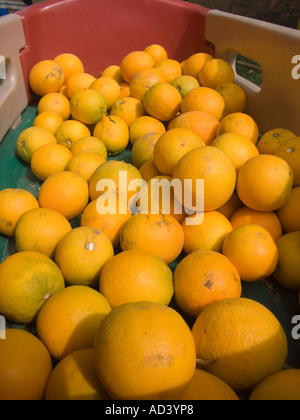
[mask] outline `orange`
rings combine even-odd
[[[34,119],[33,126],[36,127],[40,127],[45,129],[49,131],[54,134],[58,128],[63,122],[64,121],[61,115],[59,114],[55,111],[45,111],[41,113],[37,115],[38,116]]]
[[[241,168],[238,175],[237,186],[237,192],[241,200],[246,206],[258,211],[274,211],[284,206],[289,201],[293,186],[293,175],[292,170],[288,164],[281,158],[271,155],[259,155],[248,160]]]
[[[104,158],[95,153],[80,153],[70,159],[67,164],[65,168],[66,171],[74,172],[80,176],[86,181],[88,182],[95,171],[102,163],[107,162]]]
[[[69,171],[63,171],[54,174],[47,178],[41,186],[38,199],[40,207],[44,207],[53,209],[59,212],[69,220],[75,219],[78,215],[79,216],[88,203],[89,197],[88,184],[81,176]]]
[[[237,133],[242,135],[246,137],[252,141],[256,145],[258,141],[259,135],[259,130],[257,124],[252,117],[247,114],[241,112],[238,112],[227,115],[221,121],[217,131],[217,136],[227,133],[231,132],[232,133]]]
[[[131,96],[142,101],[145,93],[152,86],[157,83],[164,82],[167,80],[164,74],[158,70],[154,68],[150,68],[141,71],[134,76],[130,84],[130,96]]]
[[[211,304],[199,315],[192,329],[197,351],[197,357],[206,364],[206,370],[224,381],[237,392],[250,391],[265,378],[271,374],[282,369],[285,363],[288,350],[287,339],[284,331],[278,320],[269,309],[254,300],[242,298],[229,298]]]
[[[69,354],[76,350],[93,347],[96,333],[102,321],[111,309],[106,299],[100,293],[88,286],[70,286],[59,292],[48,300],[41,310],[37,319],[36,325],[38,337],[42,340],[53,358],[57,360],[61,360]]]
[[[19,157],[26,162],[30,163],[33,153],[40,147],[45,144],[56,144],[57,142],[54,134],[43,128],[37,127],[29,127],[22,131],[18,137],[16,145],[16,151]]]
[[[146,110],[149,115],[161,121],[168,121],[174,118],[180,110],[182,99],[181,95],[176,88],[168,83],[157,83],[147,90],[144,96],[143,102]]]
[[[208,306],[214,302],[228,298],[239,297],[241,296],[242,289],[240,276],[234,265],[223,255],[215,251],[199,250],[188,255],[179,263],[174,272],[174,282],[175,298],[177,303],[182,310],[191,317],[196,318]]]
[[[111,397],[118,400],[165,400],[178,399],[192,378],[194,373],[196,360],[195,353],[195,346],[191,332],[188,326],[181,316],[174,310],[164,305],[147,302],[126,303],[113,309],[103,321],[97,333],[94,347],[96,354],[96,367],[100,380]],[[117,378],[122,377],[122,382]]]
[[[15,242],[16,240],[16,248],[18,252],[25,251],[36,251],[46,255],[50,258],[54,259],[56,248],[58,243],[62,238],[66,234],[72,229],[68,220],[62,215],[55,210],[44,208],[39,208],[30,210],[23,214],[20,218],[17,224]]]
[[[300,187],[295,187],[297,188],[293,188],[290,200],[288,202],[286,205],[277,210],[277,214],[283,229],[285,233],[289,233],[295,231],[300,231],[300,220],[299,216],[300,212]]]
[[[249,282],[253,282],[267,278],[272,275],[276,268],[278,261],[278,252],[276,244],[270,233],[262,226],[255,224],[248,224],[236,228],[227,235],[223,243],[223,254],[234,264],[238,271],[242,280]]]
[[[173,178],[178,178],[181,182],[184,189],[184,195],[188,196],[190,202],[183,202],[184,206],[189,209],[195,211],[201,211],[204,206],[204,211],[209,211],[216,210],[227,202],[234,192],[236,183],[236,172],[231,162],[224,152],[212,146],[204,146],[193,150],[184,155],[179,161],[175,167],[173,174]],[[203,197],[199,192],[196,185],[197,180],[204,180],[204,192]],[[185,180],[189,180],[189,184],[185,184]]]
[[[160,171],[157,168],[155,164],[153,159],[146,161],[140,168],[139,170],[142,177],[146,182],[157,176],[161,175]]]
[[[300,287],[300,264],[299,260],[300,240],[300,231],[291,232],[284,235],[276,241],[279,256],[278,265],[273,276],[276,281],[284,287],[289,289],[298,291]]]
[[[132,79],[138,73],[143,70],[153,67],[155,62],[151,55],[144,51],[132,51],[125,56],[121,61],[120,68],[121,74],[123,78],[127,83],[131,83]]]
[[[104,116],[96,125],[93,132],[94,137],[98,138],[102,141],[106,148],[109,155],[114,156],[120,153],[125,150],[129,142],[129,129],[127,123],[120,116]]]
[[[186,254],[189,254],[198,250],[209,250],[219,252],[221,252],[224,239],[233,229],[232,225],[225,216],[217,211],[204,212],[204,219],[202,223],[198,225],[192,225],[188,224],[189,217],[193,217],[194,216],[189,216],[183,221],[182,226],[184,233],[184,244],[183,249]]]
[[[4,401],[39,400],[43,399],[48,380],[52,372],[52,363],[50,355],[43,343],[39,339],[29,332],[19,329],[6,329],[6,340],[0,340],[0,400]]]
[[[84,66],[80,58],[74,54],[68,53],[62,53],[54,58],[54,61],[58,63],[62,68],[64,72],[65,78],[65,84],[69,78],[75,74],[84,72]]]
[[[72,152],[66,147],[62,145],[58,144],[47,144],[40,147],[33,153],[31,161],[31,169],[34,174],[39,180],[44,181],[50,176],[56,173],[64,170],[66,166],[69,161],[73,156]]]
[[[51,93],[47,94],[40,99],[38,103],[38,113],[41,113],[47,111],[53,111],[58,113],[62,116],[63,120],[68,120],[70,116],[70,105],[69,101],[63,94],[54,92],[55,93]]]
[[[234,192],[229,200],[222,206],[217,209],[217,211],[223,214],[226,218],[230,220],[230,219],[234,213],[236,211],[243,206],[243,205],[236,192],[235,190]]]
[[[120,66],[116,65],[115,65],[111,65],[109,66],[103,70],[100,77],[110,77],[117,81],[119,85],[120,84],[124,82],[124,80],[122,76],[121,77]]]
[[[105,400],[109,400],[110,399],[104,388],[101,384],[96,371],[95,364],[95,356],[93,348],[87,348],[72,352],[60,361],[55,367],[49,379],[45,393],[45,401],[77,401],[82,400],[86,401]]]
[[[179,92],[183,99],[192,89],[201,87],[200,86],[200,84],[197,79],[191,76],[187,75],[181,75],[174,79],[171,83],[171,85],[175,87]]]
[[[150,252],[159,257],[168,264],[174,261],[181,253],[183,246],[183,231],[181,226],[175,218],[167,214],[144,214],[138,213],[134,215],[126,222],[121,231],[120,238],[120,243],[122,251],[131,250],[140,250]]]
[[[132,151],[131,156],[133,165],[139,169],[144,163],[153,158],[153,153],[155,146],[161,135],[160,133],[149,133],[141,137],[137,140],[132,147]]]
[[[73,119],[81,122],[87,125],[91,125],[95,124],[101,120],[107,111],[107,104],[103,95],[97,91],[92,89],[82,89],[75,93],[72,97],[70,101],[70,106],[71,114]]]
[[[91,84],[90,89],[95,90],[101,94],[104,98],[106,102],[107,106],[107,109],[110,110],[113,104],[119,100],[120,96],[120,87],[118,82],[112,78],[110,77],[104,77],[103,75]]]
[[[66,85],[66,93],[69,99],[71,99],[74,94],[79,91],[83,89],[89,89],[91,85],[96,79],[95,77],[88,73],[81,72],[83,73],[78,73],[72,76],[67,80]]]
[[[294,177],[294,182],[293,186],[296,187],[300,186],[300,169],[299,165],[300,159],[300,137],[295,137],[281,143],[274,153],[274,155],[283,159],[289,164],[292,169]]]
[[[117,116],[123,119],[127,124],[129,128],[133,122],[138,118],[145,115],[145,109],[143,103],[139,100],[135,98],[128,96],[121,99],[114,103],[111,109],[110,114],[112,116]]]
[[[141,137],[149,133],[158,133],[162,134],[166,132],[166,129],[163,123],[157,119],[150,116],[141,116],[134,121],[130,127],[129,133],[130,139],[130,141],[132,145]]]
[[[64,72],[61,66],[56,62],[52,60],[42,60],[33,66],[29,74],[29,84],[33,92],[39,96],[43,96],[49,93],[55,92],[59,92],[64,83],[65,77]]]
[[[232,216],[230,221],[234,229],[241,226],[250,224],[254,224],[259,225],[265,228],[271,235],[275,241],[282,236],[282,227],[279,219],[275,212],[262,212],[256,211],[247,207],[240,207]]]
[[[225,102],[225,107],[224,116],[228,115],[232,113],[241,112],[245,112],[247,101],[245,90],[235,83],[223,83],[214,89],[224,98]]]
[[[202,138],[206,145],[211,145],[212,141],[215,139],[219,122],[214,116],[206,112],[202,111],[190,111],[180,115],[173,119],[168,125],[168,129],[177,128],[187,128],[192,130]]]
[[[197,400],[208,401],[238,401],[239,398],[233,389],[226,384],[226,383],[210,373],[200,369],[196,369],[193,377],[187,388],[181,396],[179,400],[186,400],[193,401]]]
[[[155,165],[162,174],[172,176],[175,166],[186,153],[194,149],[205,145],[202,139],[192,130],[183,128],[175,128],[169,130],[160,136],[154,148],[154,152],[153,156]]]
[[[55,263],[47,256],[38,252],[25,251],[18,252],[6,258],[0,265],[0,312],[6,319],[15,323],[26,324],[30,324],[35,322],[39,312],[47,300],[53,295],[65,287],[64,279],[61,272]],[[10,281],[6,281],[9,277]]]
[[[168,54],[164,47],[162,45],[156,44],[151,44],[144,49],[144,51],[151,55],[155,62],[168,58]]]
[[[56,132],[55,136],[58,143],[71,149],[72,144],[77,140],[83,137],[89,136],[91,135],[90,131],[85,124],[79,121],[69,120],[63,122]]]
[[[300,369],[285,369],[275,373],[269,376],[259,383],[251,393],[249,400],[252,401],[300,401]]]
[[[207,112],[213,115],[219,121],[223,118],[225,109],[225,101],[221,95],[215,90],[207,87],[199,87],[194,89],[193,89],[183,98],[181,106],[181,112],[183,113],[191,111],[202,111]]]
[[[258,150],[262,154],[274,154],[279,145],[285,141],[296,136],[294,133],[289,130],[281,128],[275,128],[264,133],[260,139],[257,145]]]
[[[8,188],[0,191],[0,233],[7,236],[11,237],[15,236],[15,232],[17,223],[22,214],[29,210],[40,207],[37,200],[33,194],[26,190],[20,189]]]
[[[199,73],[199,80],[202,86],[209,87],[214,89],[220,85],[226,83],[233,83],[235,79],[234,71],[230,64],[222,59],[217,58],[210,60],[204,64]]]
[[[212,146],[216,147],[223,151],[229,158],[233,164],[237,172],[238,173],[243,164],[248,160],[253,157],[259,155],[259,151],[252,141],[240,134],[236,133],[226,133],[218,137],[213,141]]]
[[[120,99],[130,96],[130,84],[126,82],[122,82],[121,84],[120,82]]]
[[[165,76],[166,80],[166,82],[170,83],[176,78],[182,75],[182,68],[180,63],[176,60],[168,58],[168,59],[161,60],[155,63],[153,67],[158,70]]]
[[[114,249],[118,249],[120,242],[120,232],[123,226],[132,215],[126,204],[116,198],[116,206],[115,211],[108,211],[104,214],[98,211],[97,206],[97,200],[91,201],[84,210],[81,216],[81,226],[87,226],[103,232],[108,238],[112,243]]]
[[[144,251],[136,250],[129,250],[120,253],[109,260],[104,266],[101,272],[99,287],[100,292],[106,297],[111,307],[114,308],[125,303],[144,301],[169,305],[171,301],[174,291],[173,284],[173,275],[171,270],[165,262],[153,254]]]
[[[187,58],[184,63],[183,68],[183,75],[188,75],[198,79],[199,73],[203,66],[209,61],[213,59],[213,58],[214,57],[209,54],[200,52],[201,53],[196,53]]]
[[[101,270],[103,266],[114,254],[113,246],[110,241],[104,233],[91,227],[82,226],[73,229],[69,232],[60,240],[56,249],[55,258],[56,263],[61,270],[67,283],[73,285],[79,285],[94,286],[98,281]]]
[[[71,151],[74,156],[80,153],[95,153],[102,157],[103,159],[107,160],[107,150],[103,142],[99,139],[93,136],[87,136],[79,139],[72,143],[71,147],[70,148]]]

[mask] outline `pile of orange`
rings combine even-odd
[[[292,381],[283,398],[299,397],[299,372],[295,369],[280,382],[275,374],[283,372],[288,350],[287,338],[279,322],[265,306],[242,296],[244,282],[256,282],[271,279],[298,294],[300,289],[300,172],[299,167],[300,137],[285,128],[275,128],[260,136],[258,124],[246,111],[247,93],[236,83],[232,67],[225,61],[199,51],[182,62],[170,57],[162,45],[153,44],[140,51],[133,51],[125,55],[119,64],[104,68],[99,77],[85,72],[83,60],[71,53],[36,63],[29,76],[30,87],[40,98],[33,126],[23,131],[16,142],[16,153],[41,184],[36,198],[30,191],[9,189],[0,191],[0,233],[15,240],[16,252],[0,263],[0,314],[12,323],[36,326],[36,335],[21,330],[7,329],[7,340],[0,340],[0,399],[217,399],[238,400],[241,393],[253,392],[253,399],[276,396],[287,381]],[[263,381],[270,385],[266,392]],[[29,362],[33,353],[35,364]]]

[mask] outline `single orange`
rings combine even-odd
[[[175,87],[179,92],[183,98],[193,89],[201,87],[200,86],[200,84],[197,79],[191,76],[187,75],[181,75],[174,79],[171,83],[171,85]]]
[[[132,147],[132,151],[131,156],[133,165],[139,169],[144,163],[153,158],[153,153],[155,146],[161,135],[160,133],[149,133],[141,137],[137,140]]]
[[[51,93],[47,94],[40,99],[38,103],[38,113],[41,113],[47,111],[53,111],[58,113],[62,116],[63,120],[68,120],[70,116],[70,106],[69,99],[64,96],[63,94],[54,92],[55,93]]]
[[[122,82],[121,84],[120,82],[120,99],[130,96],[130,84],[126,82]]]
[[[300,187],[295,187],[297,188],[293,188],[290,200],[288,201],[286,205],[277,210],[277,214],[279,218],[280,222],[285,233],[289,233],[295,231],[300,231],[300,220],[299,216],[300,212]]]
[[[55,135],[57,143],[67,147],[70,149],[73,143],[83,137],[86,137],[91,135],[90,131],[86,125],[79,121],[72,120],[68,120],[63,122],[56,132]]]
[[[146,182],[150,180],[155,177],[162,175],[160,171],[157,168],[155,164],[153,159],[149,159],[151,160],[146,161],[140,168],[139,170],[142,176],[142,177]]]
[[[42,97],[43,96],[49,93],[55,92],[59,92],[64,83],[65,77],[64,72],[61,66],[56,62],[52,60],[42,60],[33,66],[29,74],[29,84],[33,92]]]
[[[166,132],[166,129],[163,123],[157,119],[150,116],[144,116],[137,118],[130,127],[129,135],[130,137],[130,141],[132,145],[141,137],[149,133],[158,133],[162,134]]]
[[[121,61],[120,68],[121,74],[123,78],[127,83],[131,83],[132,79],[136,74],[145,69],[152,68],[155,62],[151,55],[144,51],[132,51],[125,56]]]
[[[252,117],[247,114],[241,112],[237,112],[228,115],[224,117],[221,121],[217,131],[217,136],[231,132],[240,134],[246,137],[252,141],[256,145],[258,141],[259,135],[259,129],[256,123]]]
[[[96,90],[90,89],[83,89],[76,92],[72,97],[70,101],[70,105],[71,115],[73,119],[81,122],[87,125],[93,125],[99,122],[107,112],[107,104],[105,99],[103,95]]]
[[[294,137],[281,143],[274,153],[274,155],[283,159],[289,164],[292,169],[294,177],[294,182],[293,186],[296,187],[300,186],[300,168],[299,164],[300,160],[300,137]]]
[[[19,157],[26,162],[29,163],[31,162],[32,156],[37,149],[45,144],[56,144],[57,142],[55,135],[44,128],[36,127],[32,126],[25,129],[20,133],[17,139],[16,146],[16,151]]]
[[[113,104],[119,100],[120,98],[120,87],[117,81],[110,77],[106,77],[102,76],[96,80],[91,84],[90,89],[95,90],[101,94],[104,98],[106,102],[107,106],[107,109],[110,110]]]
[[[182,100],[181,109],[182,113],[193,111],[198,111],[196,110],[207,112],[213,115],[219,121],[223,118],[225,109],[225,101],[221,95],[215,90],[207,87],[200,87],[191,90]]]
[[[166,50],[162,45],[158,44],[151,44],[144,49],[144,51],[151,55],[155,62],[157,62],[168,58],[168,54]]]
[[[176,88],[168,83],[157,83],[147,90],[144,96],[143,102],[146,110],[149,115],[161,121],[168,121],[173,119],[177,114],[180,110],[182,99],[181,95]]]
[[[161,72],[165,77],[167,82],[170,83],[176,78],[182,75],[182,68],[180,63],[176,60],[168,58],[160,61],[156,62],[153,67]]]
[[[282,143],[287,140],[296,136],[294,133],[289,130],[282,128],[276,128],[268,131],[263,134],[258,143],[257,146],[258,149],[261,154],[274,154],[276,150],[280,145]]]
[[[209,54],[200,52],[201,53],[196,53],[187,58],[184,63],[183,68],[183,75],[188,75],[198,79],[199,73],[203,66],[209,61],[213,59],[213,58],[214,57]]]
[[[118,154],[125,150],[129,142],[129,129],[127,124],[125,120],[118,116],[111,115],[109,116],[104,116],[96,125],[93,132],[94,137],[98,138],[104,144],[109,155],[113,156]]]
[[[244,89],[239,86],[238,84],[234,83],[223,83],[214,89],[224,98],[225,102],[225,107],[224,116],[228,115],[232,113],[241,112],[245,112],[247,102],[247,98]]]
[[[71,99],[74,94],[79,91],[83,89],[88,89],[91,85],[96,79],[95,77],[88,73],[81,72],[83,73],[78,73],[74,75],[69,78],[66,84],[66,92],[69,99]]]
[[[155,68],[150,68],[141,71],[134,76],[130,84],[130,96],[131,96],[142,101],[147,90],[152,86],[157,83],[166,82],[167,80],[164,74]]]
[[[122,76],[121,77],[120,66],[116,65],[115,65],[111,65],[109,66],[103,70],[100,77],[110,77],[117,81],[119,85],[120,84],[124,82],[124,80]]]
[[[95,171],[102,163],[107,162],[104,158],[95,153],[80,153],[70,159],[65,167],[66,171],[74,172],[80,176],[86,181],[88,182]]]
[[[235,79],[234,71],[230,64],[223,59],[215,58],[216,59],[209,60],[201,69],[199,73],[199,80],[202,86],[209,87],[215,89],[220,85],[226,83],[233,83]]]
[[[95,153],[102,157],[103,159],[107,160],[107,150],[103,142],[99,139],[93,136],[87,136],[79,139],[72,143],[70,149],[74,156],[80,153]]]
[[[143,102],[135,98],[128,96],[129,97],[122,98],[113,104],[110,113],[111,116],[117,116],[123,119],[127,124],[129,128],[133,122],[138,118],[146,114]]]
[[[49,131],[54,134],[57,130],[59,126],[63,123],[64,120],[63,120],[62,116],[55,111],[45,111],[41,113],[37,115],[38,116],[34,119],[33,126],[36,127],[40,127],[45,129]]]
[[[65,84],[69,78],[75,74],[84,72],[84,66],[80,58],[74,54],[68,53],[62,53],[54,58],[54,61],[58,63],[62,68],[64,72],[65,78]]]

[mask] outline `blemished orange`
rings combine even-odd
[[[58,144],[71,148],[72,144],[83,137],[89,136],[91,135],[90,131],[86,125],[79,121],[72,120],[68,120],[63,122],[56,132],[55,135]]]
[[[59,212],[69,220],[72,220],[79,216],[88,203],[89,199],[89,193],[88,184],[81,176],[69,171],[63,171],[54,174],[47,178],[41,186],[38,199],[40,207],[44,207],[53,209]]]
[[[122,305],[113,309],[102,322],[96,336],[94,348],[96,355],[96,367],[100,380],[112,398],[123,400],[159,400],[178,399],[192,378],[195,370],[196,359],[195,346],[191,332],[188,326],[181,316],[175,310],[164,305],[148,302],[136,302]],[[123,381],[118,380],[120,374]],[[118,376],[113,373],[118,371]]]
[[[237,192],[241,200],[246,206],[258,211],[274,211],[284,206],[289,200],[292,192],[293,184],[293,173],[291,167],[281,158],[271,155],[259,155],[248,160],[240,169],[237,181]]]
[[[294,133],[287,129],[281,128],[276,128],[268,131],[264,133],[260,139],[257,144],[258,151],[262,154],[274,154],[279,145],[285,141],[296,136]]]
[[[289,233],[295,231],[300,231],[300,220],[299,216],[300,212],[300,187],[295,187],[297,188],[293,188],[290,200],[288,202],[286,205],[277,210],[277,215],[279,219],[283,229],[285,233]]]
[[[82,226],[73,229],[64,235],[64,236],[58,243],[55,254],[55,261],[62,273],[67,284],[74,285],[95,286],[98,282],[100,273],[103,266],[114,254],[114,250],[111,242],[103,232],[87,226]]]
[[[241,112],[237,112],[228,115],[223,118],[220,123],[217,130],[217,137],[228,132],[241,134],[249,139],[256,145],[258,141],[259,135],[259,129],[256,122],[250,115]]]
[[[63,120],[68,120],[70,116],[70,104],[69,99],[64,96],[64,95],[60,93],[54,92],[55,93],[51,93],[47,94],[40,99],[38,103],[38,113],[41,113],[47,111],[53,111],[58,113],[62,116]]]
[[[74,94],[79,91],[83,89],[89,89],[91,85],[96,79],[93,75],[87,73],[81,72],[83,73],[78,73],[74,75],[69,78],[66,84],[66,93],[69,99],[71,99]]]
[[[184,63],[182,73],[183,71],[183,75],[188,75],[198,79],[199,73],[203,66],[209,61],[213,59],[213,56],[207,53],[205,53],[199,52],[201,53],[196,53],[187,58]]]
[[[225,102],[225,107],[224,116],[228,115],[232,113],[241,112],[245,112],[247,101],[246,93],[242,87],[235,83],[223,83],[214,89],[224,98]]]
[[[167,83],[171,83],[174,79],[182,75],[182,67],[180,63],[176,60],[168,58],[167,59],[161,60],[155,63],[153,67],[155,69],[156,69],[165,76],[166,80]]]
[[[239,401],[239,397],[232,388],[223,381],[214,375],[201,369],[196,369],[193,377],[187,388],[180,397],[179,400],[200,401]]]
[[[100,275],[99,290],[107,299],[111,307],[114,308],[123,304],[133,302],[146,301],[165,305],[169,305],[173,296],[174,291],[173,282],[173,275],[171,270],[165,262],[160,258],[151,253],[138,250],[130,250],[119,253],[112,258],[104,265]]]
[[[121,117],[117,116],[109,115],[111,116],[104,116],[96,125],[93,132],[93,136],[101,140],[105,146],[107,151],[110,156],[114,156],[120,153],[125,150],[129,142],[129,129],[127,123]]]
[[[175,299],[178,305],[185,313],[196,319],[200,313],[208,306],[214,302],[228,298],[240,297],[242,292],[241,280],[238,271],[228,258],[218,252],[206,250],[198,250],[183,258],[174,271],[174,281]]]
[[[168,83],[157,83],[147,90],[144,96],[143,101],[146,110],[149,115],[161,121],[168,121],[173,119],[177,114],[180,110],[182,99],[181,95],[175,87]]]
[[[34,174],[40,181],[44,181],[50,176],[56,173],[64,170],[66,166],[69,161],[73,156],[72,152],[66,147],[62,145],[58,144],[47,144],[40,147],[33,153],[31,161],[31,169]]]
[[[273,274],[277,266],[278,260],[278,250],[275,241],[269,232],[262,226],[255,224],[248,224],[236,228],[226,236],[223,245],[222,252],[236,267],[243,281],[252,282],[258,281],[267,278]]]
[[[80,58],[74,54],[68,53],[62,53],[55,57],[54,60],[56,62],[61,66],[64,72],[65,78],[64,83],[66,83],[69,78],[75,74],[84,72],[84,66]]]
[[[275,156],[279,157],[287,162],[290,166],[293,172],[294,177],[294,181],[293,186],[296,187],[300,186],[300,168],[299,164],[300,160],[300,137],[295,137],[281,143],[274,153]]]
[[[55,111],[45,111],[41,113],[37,115],[38,116],[34,119],[33,126],[36,127],[40,127],[45,129],[49,131],[54,134],[58,128],[63,122],[64,121],[61,115],[59,114]]]
[[[127,124],[129,128],[133,122],[138,118],[146,114],[143,102],[135,98],[128,96],[121,99],[114,103],[111,109],[110,114],[112,116],[117,116],[123,119]]]
[[[40,252],[52,259],[54,258],[57,245],[64,235],[68,233],[72,228],[68,220],[58,212],[54,210],[46,208],[36,208],[28,211],[20,217],[17,225],[15,238],[16,248],[18,252],[25,251],[35,251]]]
[[[70,159],[64,169],[67,171],[73,172],[81,176],[84,180],[88,182],[95,171],[102,163],[106,162],[106,160],[98,154],[94,153],[80,153]]]
[[[93,136],[88,136],[80,138],[73,143],[72,144],[70,148],[71,151],[74,156],[80,153],[95,153],[102,157],[103,159],[107,160],[107,150],[104,144],[100,139]]]
[[[172,176],[176,165],[183,156],[188,152],[194,149],[205,145],[202,139],[193,130],[182,128],[175,128],[169,130],[160,136],[156,144],[155,144],[153,156],[155,165],[162,174]]]
[[[15,232],[17,223],[22,214],[29,210],[39,207],[39,203],[35,197],[32,193],[28,191],[23,189],[18,189],[8,188],[0,191],[0,233],[7,236],[11,237],[15,236]]]
[[[294,231],[296,232],[291,232],[284,235],[276,241],[279,256],[278,261],[278,265],[274,273],[274,279],[280,284],[288,289],[298,291],[300,287],[300,262],[299,258],[300,244],[300,231]]]
[[[228,201],[222,206],[217,209],[217,211],[221,213],[229,220],[231,220],[230,219],[234,213],[236,211],[243,206],[243,204],[239,198],[235,190],[234,192]]]
[[[236,133],[226,133],[218,137],[213,141],[212,146],[216,147],[223,151],[229,158],[233,164],[238,174],[241,167],[246,161],[255,156],[259,156],[259,151],[252,141],[240,134]]]
[[[96,80],[91,84],[90,89],[95,90],[101,94],[104,98],[106,102],[107,106],[107,109],[110,110],[113,104],[120,99],[120,87],[118,82],[112,78],[110,77],[106,77],[102,76]]]
[[[223,97],[215,90],[207,87],[200,87],[193,89],[183,98],[181,106],[181,112],[183,113],[191,111],[202,111],[207,112],[213,115],[216,119],[220,121],[224,117],[225,105],[225,101]]]
[[[57,142],[55,135],[47,130],[43,128],[37,127],[28,127],[21,132],[17,139],[16,146],[16,151],[19,157],[26,162],[30,163],[33,153],[40,147],[45,144],[56,144]]]
[[[124,82],[124,80],[122,76],[121,77],[120,66],[116,65],[111,65],[107,67],[106,67],[101,74],[100,78],[101,77],[110,77],[117,81],[120,84]]]
[[[102,212],[98,211],[97,204],[97,200],[91,201],[86,207],[82,213],[81,218],[81,226],[88,226],[103,232],[108,238],[111,242],[115,250],[119,247],[120,241],[120,232],[123,226],[132,215],[127,205],[123,202],[116,198],[116,205],[114,211],[106,211],[104,215]]]
[[[196,344],[197,358],[202,360],[206,365],[206,370],[224,381],[237,392],[251,391],[261,381],[271,374],[282,369],[286,361],[288,350],[287,338],[283,329],[279,322],[272,312],[262,304],[251,299],[241,298],[229,298],[211,304],[199,315],[192,329],[192,333]]]
[[[182,251],[184,239],[183,231],[181,225],[173,216],[166,214],[145,214],[137,213],[132,216],[125,224],[122,229],[120,235],[120,244],[122,251],[131,250],[140,250],[150,252],[159,257],[168,264],[176,260]]]
[[[137,118],[130,127],[129,133],[130,139],[130,141],[132,145],[141,137],[149,133],[158,133],[162,134],[166,132],[166,129],[163,123],[157,119],[150,116],[144,116]]]
[[[233,69],[229,63],[222,59],[216,58],[208,61],[201,69],[199,73],[199,80],[202,86],[209,87],[214,89],[220,85],[226,83],[233,83],[235,79],[235,74]]]
[[[43,399],[48,380],[52,372],[52,363],[50,355],[44,344],[39,339],[29,332],[19,329],[6,329],[6,339],[0,340],[0,400],[5,401],[22,401],[26,400],[31,401]]]
[[[155,146],[161,135],[160,133],[149,133],[141,137],[137,140],[132,147],[131,154],[132,161],[133,165],[139,169],[144,163],[153,158],[153,154]]]
[[[134,76],[130,84],[130,96],[131,96],[142,101],[145,93],[152,86],[157,83],[166,82],[166,76],[158,70],[154,68],[150,68],[141,71]]]
[[[103,95],[96,90],[90,89],[82,89],[75,93],[72,97],[70,101],[70,105],[71,115],[73,119],[81,122],[87,125],[93,125],[99,122],[103,118],[107,111],[107,104],[105,99]]]
[[[288,368],[289,369],[284,369],[269,376],[257,385],[251,393],[248,401],[300,401],[300,369],[296,369]]]
[[[56,62],[52,60],[42,60],[33,66],[29,74],[29,83],[30,87],[34,93],[41,97],[49,93],[55,92],[59,92],[64,83],[65,77],[64,72],[61,66]]]
[[[168,58],[168,54],[166,50],[162,45],[158,44],[151,44],[144,49],[144,51],[151,55],[155,62],[157,62]]]
[[[181,181],[183,188],[186,190],[182,197],[186,196],[190,197],[190,202],[184,202],[183,205],[187,208],[194,211],[211,211],[217,209],[228,201],[234,192],[236,184],[236,172],[232,163],[225,153],[215,147],[209,146],[203,146],[189,152],[182,157],[174,168],[173,178],[177,178]],[[197,188],[197,180],[204,180],[204,192],[202,196]],[[185,185],[185,180],[191,180],[190,185]]]
[[[217,129],[219,125],[219,121],[212,115],[206,112],[202,111],[190,111],[179,115],[172,120],[168,125],[168,129],[177,128],[186,128],[190,129],[200,136],[206,145],[210,145],[215,138],[217,133]]]
[[[31,324],[35,322],[42,307],[49,298],[61,290],[65,289],[65,283],[61,272],[56,264],[47,256],[39,252],[27,251],[23,251],[11,255],[4,260],[0,265],[0,312],[6,319],[19,324]],[[9,277],[10,281],[6,281]]]
[[[282,233],[282,228],[281,223],[278,217],[275,212],[262,212],[256,211],[245,206],[239,209],[234,213],[230,219],[231,224],[234,229],[241,226],[251,224],[256,224],[261,226],[265,228],[272,236],[275,241],[281,237],[283,232]]]
[[[45,393],[44,401],[78,401],[82,400],[86,401],[109,400],[110,398],[101,383],[98,377],[95,366],[95,357],[94,350],[93,347],[74,351],[61,360],[55,367],[49,379]]]
[[[187,222],[191,216],[187,216],[187,221],[186,219],[182,222],[182,226],[184,233],[184,244],[183,249],[186,254],[189,254],[198,250],[208,250],[217,252],[221,252],[224,239],[233,229],[232,225],[228,219],[221,213],[217,211],[212,211],[210,212],[205,212],[203,222],[198,225],[189,225]]]
[[[160,171],[157,168],[155,164],[153,159],[149,159],[151,160],[146,161],[140,168],[139,170],[142,176],[142,177],[146,182],[150,180],[155,177],[162,175]]]
[[[151,55],[144,51],[132,51],[125,56],[122,60],[120,64],[120,68],[121,74],[123,78],[127,83],[131,83],[134,76],[141,71],[145,69],[152,68],[155,62]]]
[[[92,288],[87,286],[76,285],[67,287],[63,290],[57,293],[48,300],[41,310],[37,319],[36,325],[38,337],[43,341],[51,355],[57,361],[61,360],[69,354],[77,350],[93,347],[96,334],[100,324],[111,309],[105,297]]]

